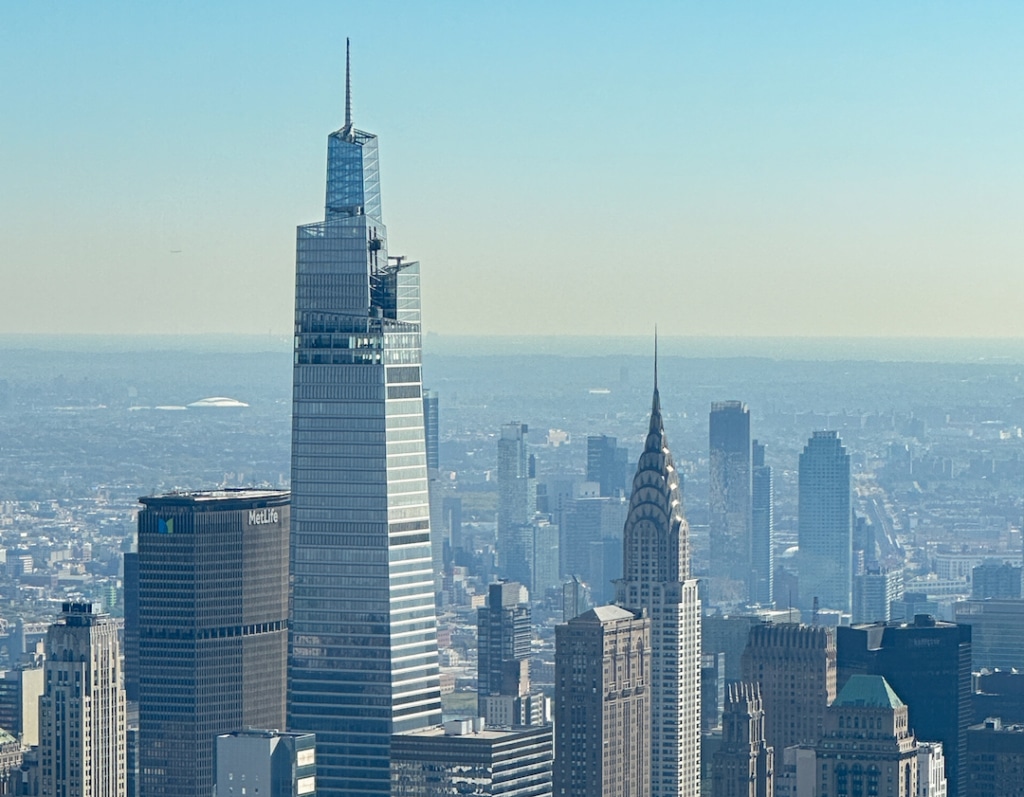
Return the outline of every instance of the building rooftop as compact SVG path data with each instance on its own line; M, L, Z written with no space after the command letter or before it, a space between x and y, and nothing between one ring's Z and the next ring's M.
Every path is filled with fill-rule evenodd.
M265 501L275 504L286 503L290 498L290 492L283 490L248 488L238 489L202 490L191 491L187 490L177 491L155 496L140 497L139 501L147 506L167 506L208 505L220 502L235 501L251 502L256 501Z
M833 705L840 706L892 708L897 708L905 705L882 676L856 674L852 675L835 700Z
M592 622L595 621L603 623L615 620L636 619L636 615L630 611L614 605L606 605L593 608L578 616L576 620L588 621Z
M471 728L463 729L453 732L450 727L440 726L434 726L421 729L403 732L395 736L407 738L431 739L436 738L453 738L472 739L482 741L497 741L524 735L524 734L551 731L551 726L522 726L499 728L485 728L477 730Z

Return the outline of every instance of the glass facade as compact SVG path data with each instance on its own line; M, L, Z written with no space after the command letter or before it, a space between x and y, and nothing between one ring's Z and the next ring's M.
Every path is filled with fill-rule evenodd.
M852 595L852 532L850 458L835 430L814 432L799 459L798 531L799 553L800 596L804 608L809 609L817 599L819 607L850 612Z
M291 551L292 621L289 655L289 730L316 733L318 795L389 795L390 735L439 724L441 717L422 393L419 264L387 256L386 231L381 221L377 137L346 126L329 136L325 221L298 227L293 398Z
M751 528L752 490L750 416L747 406L738 401L713 402L709 419L709 447L710 477L709 496L710 570L713 601L726 604L741 604L754 600Z

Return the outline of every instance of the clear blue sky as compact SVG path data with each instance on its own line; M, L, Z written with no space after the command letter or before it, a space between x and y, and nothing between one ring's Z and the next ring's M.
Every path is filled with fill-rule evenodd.
M654 318L665 335L1024 335L1024 222L1024 5L1017 3L901 3L307 2L0 2L0 332L180 333L203 332L288 333L291 327L295 225L322 218L326 135L343 122L344 38L352 37L355 123L381 138L384 213L392 250L423 261L425 328L443 334L648 334Z

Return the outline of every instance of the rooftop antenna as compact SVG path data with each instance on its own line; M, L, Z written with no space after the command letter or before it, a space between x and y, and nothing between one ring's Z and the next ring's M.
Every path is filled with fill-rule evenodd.
M350 132L352 128L351 88L350 56L350 41L348 37L346 39L346 77L345 100L345 124L344 129L346 133Z
M654 336L654 388L656 392L658 389L658 336L657 325L655 325Z
M658 386L657 357L658 359L657 344L657 327L655 327L654 375L654 387L652 401L652 407L649 434L659 433L663 433L663 428L661 415L660 398Z

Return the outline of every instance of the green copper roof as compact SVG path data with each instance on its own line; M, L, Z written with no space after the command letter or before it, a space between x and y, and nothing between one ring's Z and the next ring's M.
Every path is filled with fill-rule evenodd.
M904 706L903 702L897 695L885 679L881 676L856 674L852 676L837 697L833 705L893 708Z

